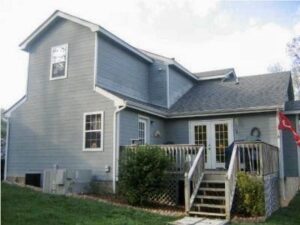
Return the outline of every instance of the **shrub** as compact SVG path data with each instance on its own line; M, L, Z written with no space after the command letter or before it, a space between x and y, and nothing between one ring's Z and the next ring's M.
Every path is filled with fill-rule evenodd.
M143 205L148 201L150 196L160 193L164 190L166 182L167 177L166 170L170 165L170 160L159 147L148 145L143 146L139 146L135 148L127 148L123 154L123 157L121 157L120 168L120 175L119 188L120 194L124 196L127 200L129 204L136 205Z
M263 216L265 213L264 192L264 188L263 181L257 177L253 176L250 175L243 172L239 172L237 178L237 184L236 201L237 205L236 210L237 213L246 216Z

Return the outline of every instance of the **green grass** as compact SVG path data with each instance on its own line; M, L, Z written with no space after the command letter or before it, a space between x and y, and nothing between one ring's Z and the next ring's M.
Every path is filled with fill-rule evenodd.
M140 210L136 210L123 207L112 206L111 204L96 202L97 201L77 199L70 197L50 195L34 191L29 189L6 184L2 184L2 206L1 210L2 216L1 220L3 225L68 225L66 224L75 225L135 225L146 224L156 225L165 224L170 221L177 219L173 217L162 216L155 214L145 212Z
M279 209L279 210L274 213L266 222L262 223L259 224L262 225L300 225L300 194L299 192L289 205L288 207ZM254 223L235 223L235 225L251 225Z

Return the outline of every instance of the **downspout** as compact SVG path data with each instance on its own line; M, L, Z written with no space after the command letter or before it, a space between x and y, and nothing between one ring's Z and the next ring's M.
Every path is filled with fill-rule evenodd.
M125 100L124 105L116 105L116 109L114 112L114 125L113 146L114 144L113 153L113 192L115 195L116 191L117 173L118 168L119 152L119 129L120 123L119 116L119 112L125 109L127 105Z

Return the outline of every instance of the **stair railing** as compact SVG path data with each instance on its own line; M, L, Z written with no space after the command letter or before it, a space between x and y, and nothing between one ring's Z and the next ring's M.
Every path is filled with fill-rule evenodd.
M226 218L229 219L230 219L230 213L232 205L235 192L237 176L237 174L239 170L239 162L240 160L238 146L235 144L233 148L233 149L228 170L226 175L225 178L225 194L226 214Z
M205 167L205 151L204 146L201 146L189 171L185 173L185 210L188 214L192 206L202 180L204 175Z

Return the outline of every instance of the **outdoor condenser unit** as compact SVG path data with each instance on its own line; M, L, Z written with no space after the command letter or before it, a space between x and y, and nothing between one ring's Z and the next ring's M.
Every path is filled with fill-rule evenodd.
M92 178L92 171L90 170L80 170L62 169L54 168L52 169L48 169L44 170L43 181L43 192L57 194L79 193L86 192L88 189L89 184Z

